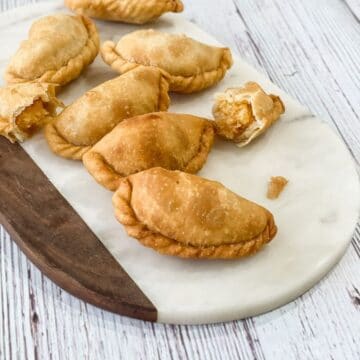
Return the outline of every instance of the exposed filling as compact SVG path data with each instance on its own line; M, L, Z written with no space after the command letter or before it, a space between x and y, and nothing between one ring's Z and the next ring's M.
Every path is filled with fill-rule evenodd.
M280 98L272 94L268 95L263 90L257 83L249 82L242 87L236 88L229 88L224 92L216 95L216 101L213 110L213 114L215 118L215 125L218 134L237 143L241 146L246 145L272 125L280 116L285 110Z
M24 110L21 114L17 116L15 122L18 128L21 132L25 133L30 136L34 134L37 130L45 125L47 117L49 113L41 99L33 101L33 104L24 109Z
M251 106L248 102L244 101L238 102L231 98L226 97L226 98L217 100L216 108L214 112L216 119L216 125L219 134L231 140L239 141L253 132L255 128L259 126L259 125L253 114Z

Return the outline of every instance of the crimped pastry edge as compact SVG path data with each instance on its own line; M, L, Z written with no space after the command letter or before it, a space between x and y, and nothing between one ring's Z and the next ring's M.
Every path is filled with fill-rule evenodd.
M90 150L83 156L82 160L84 165L87 170L96 181L99 184L111 191L116 191L119 185L120 180L123 176L116 171L105 159L102 154L92 150Z
M81 160L84 154L91 149L91 146L78 146L68 142L59 132L56 127L56 119L52 119L54 120L45 126L45 135L48 145L53 152L58 155L65 158L75 160Z

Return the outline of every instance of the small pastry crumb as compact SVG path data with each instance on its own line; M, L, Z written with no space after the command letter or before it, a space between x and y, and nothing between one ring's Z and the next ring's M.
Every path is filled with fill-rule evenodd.
M268 183L267 196L267 198L272 199L277 199L281 193L284 189L288 182L289 181L285 178L281 176L273 176L275 177L271 177Z
M241 147L247 145L254 139L266 131L272 124L276 122L285 110L284 104L279 97L271 94L266 94L262 88L255 82L247 82L244 86L237 88L230 88L215 96L215 103L213 109L213 113L215 120L215 127L218 135L234 142Z

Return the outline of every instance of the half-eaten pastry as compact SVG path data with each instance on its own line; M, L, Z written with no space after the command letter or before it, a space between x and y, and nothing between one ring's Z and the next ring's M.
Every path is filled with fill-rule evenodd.
M101 48L101 53L103 60L119 73L124 73L140 65L150 66L159 68L162 72L169 80L171 91L183 93L192 93L209 87L219 82L224 76L226 72L232 65L232 57L229 49L211 46L204 44L184 35L174 34L170 34L150 29L151 30L140 30L127 34L120 39L117 44L111 41L106 41Z
M63 157L76 160L80 160L85 152L124 119L147 113L167 110L170 101L168 95L168 83L157 68L139 67L132 71L103 83L87 92L64 110L45 129L46 139L52 151Z
M63 85L78 77L82 71L93 61L98 53L99 47L99 37L94 23L89 19L83 16L75 16L60 14L43 17L33 23L29 31L28 39L22 42L19 48L15 54L11 59L5 73L5 78L8 83L13 83L24 82L34 80L52 83L59 85Z
M77 13L84 15L105 20L109 20L123 22L127 23L142 24L155 20L163 14L167 12L179 12L183 11L183 3L179 0L101 0L65 0L65 5Z
M45 125L56 113L57 106L64 106L55 96L55 84L31 82L29 83L13 84L0 89L0 135L4 136L12 142L18 141L20 142L24 141L32 135L39 129Z
M266 131L273 123L279 119L280 115L284 113L285 109L283 103L279 97L271 94L266 94L260 86L254 82L248 82L243 87L237 88L231 88L222 93L216 95L213 111L215 122L216 131L220 136L233 141L240 147L247 145L254 139Z
M180 170L191 173L195 173L201 169L206 160L214 139L214 133L212 121L190 115L159 112L139 116L122 121L112 131L106 135L83 156L83 163L91 175L102 185L110 190L114 191L118 188L121 178L154 167L161 167L171 170Z
M272 214L264 208L235 194L218 182L208 180L198 176L178 171L171 171L160 168L152 168L120 180L119 187L113 196L113 202L116 218L124 225L128 235L136 238L144 245L150 247L163 254L172 255L188 258L229 259L238 258L253 254L273 239L277 231Z

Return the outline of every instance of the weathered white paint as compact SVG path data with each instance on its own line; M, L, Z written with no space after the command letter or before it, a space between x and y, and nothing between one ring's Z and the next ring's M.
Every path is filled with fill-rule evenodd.
M256 318L225 324L195 327L155 325L114 315L86 304L67 294L42 275L25 257L1 228L0 237L0 359L22 358L61 359L133 359L181 359L186 358L205 359L358 359L360 355L360 292L360 230L359 225L351 246L339 265L316 287L296 301L276 311ZM359 74L360 50L359 3L355 0L325 0L296 2L283 0L259 0L213 1L204 0L186 1L185 15L221 41L236 49L249 62L268 73L272 80L337 128L359 163L360 159L360 104L359 100L360 78ZM0 4L2 10L34 1L4 0Z

